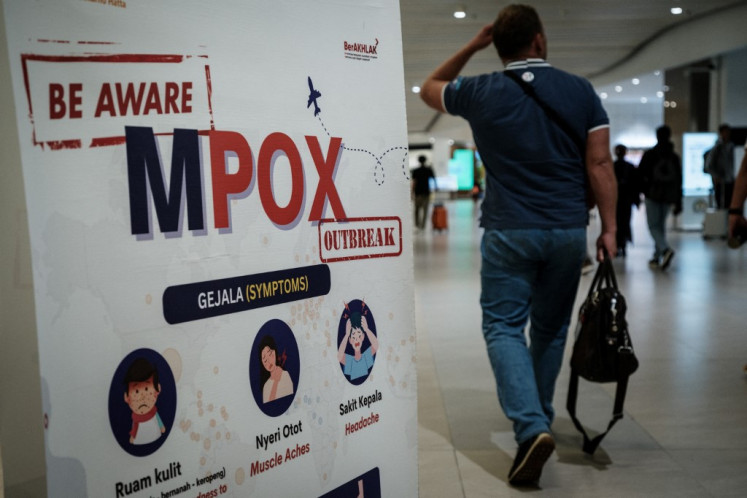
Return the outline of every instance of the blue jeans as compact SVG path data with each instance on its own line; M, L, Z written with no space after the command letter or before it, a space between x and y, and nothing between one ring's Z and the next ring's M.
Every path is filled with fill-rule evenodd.
M552 404L556 380L561 367L567 334L586 250L586 228L564 229L486 230L482 239L481 302L483 313L483 332L489 356L496 380L499 401L506 416L512 421L516 440L520 444L541 432L549 432L554 416ZM528 347L525 331L528 318L531 322Z
M659 259L663 254L666 249L670 249L666 237L666 223L667 217L671 208L671 203L664 203L647 199L645 201L648 226L651 235L654 240L655 248L654 259Z

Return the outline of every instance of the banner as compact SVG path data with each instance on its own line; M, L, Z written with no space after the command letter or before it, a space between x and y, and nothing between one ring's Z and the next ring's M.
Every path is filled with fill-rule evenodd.
M398 1L387 0L349 1L266 0L217 2L109 0L60 0L33 2L3 2L29 215L43 399L48 495L78 497L417 496L416 348L413 303L408 159Z

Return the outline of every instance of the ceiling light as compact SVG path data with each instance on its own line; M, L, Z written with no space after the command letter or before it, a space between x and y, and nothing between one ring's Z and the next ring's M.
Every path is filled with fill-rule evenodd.
M637 78L633 78L632 80L632 84L634 85L638 85L640 84L640 80Z
M671 14L675 15L679 15L683 13L683 9L680 7L672 7L670 10Z
M641 97L640 101L642 104L646 104L648 101L649 100L645 97Z
M608 98L608 94L605 92L601 92L600 94L600 98L602 99L606 99Z
M458 5L453 14L454 17L458 19L464 19L466 16L466 10L464 6L462 5Z
M618 85L614 88L617 93L623 92L621 91L623 90L622 86Z
M412 92L416 94L419 94L421 90L420 86L413 86L411 89Z
M664 96L664 92L662 91L657 91L656 95L658 99L659 98L663 98Z

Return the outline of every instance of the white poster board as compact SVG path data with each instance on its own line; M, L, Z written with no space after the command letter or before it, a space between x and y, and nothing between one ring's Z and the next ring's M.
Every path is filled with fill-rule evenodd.
M4 8L30 226L44 414L48 495L133 497L170 496L357 496L417 496L417 424L409 185L399 6L397 0L359 2L287 0L209 2L110 0L5 1Z

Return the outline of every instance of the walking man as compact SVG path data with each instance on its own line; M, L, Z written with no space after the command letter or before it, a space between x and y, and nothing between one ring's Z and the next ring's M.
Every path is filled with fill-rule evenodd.
M532 6L510 5L501 11L493 25L486 26L460 50L439 66L422 85L421 96L427 105L439 111L463 117L469 122L487 173L486 190L481 213L482 238L481 299L484 337L497 385L498 397L504 413L511 420L519 448L508 478L512 485L535 484L556 446L550 428L554 417L552 401L586 249L587 202L586 183L591 187L599 209L603 230L597 241L597 259L616 252L616 184L609 146L609 120L589 81L556 69L546 62L547 42L540 18ZM471 56L493 43L506 70L472 77L458 76ZM533 89L539 98L559 114L571 129L562 129L518 83L505 75L512 71ZM529 347L524 331L530 318Z
M682 174L680 157L674 152L674 145L671 141L671 130L668 126L664 125L656 129L657 145L645 152L640 162L639 167L645 200L648 227L655 244L655 250L652 258L649 262L649 268L667 270L675 254L668 242L666 235L667 218L673 207L676 215L681 210L682 202Z
M414 221L416 228L423 230L425 229L431 194L430 180L436 181L432 168L426 164L426 156L422 155L418 156L419 167L412 171L412 187L414 199Z

